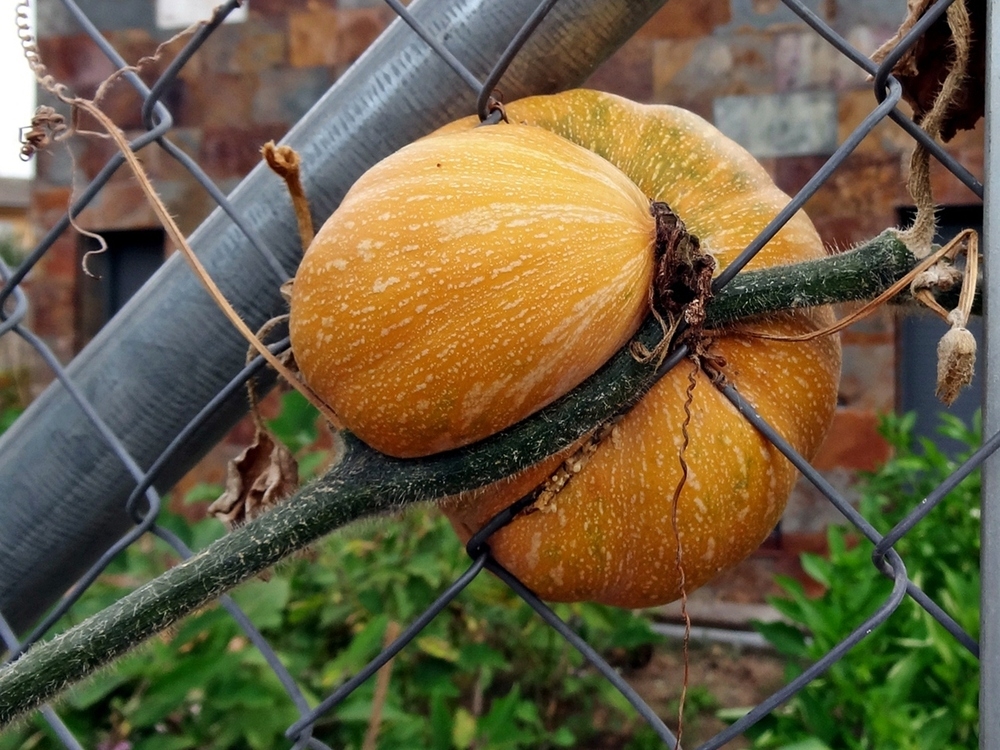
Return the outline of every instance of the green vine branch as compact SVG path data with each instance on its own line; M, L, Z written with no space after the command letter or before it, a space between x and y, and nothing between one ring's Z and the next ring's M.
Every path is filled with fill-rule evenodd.
M530 418L470 447L418 460L393 459L372 450L350 435L346 435L344 457L323 477L282 504L236 530L85 621L49 641L36 646L0 671L0 727L54 697L60 692L222 594L325 535L356 520L473 489L510 475L577 441L581 436L636 403L657 379L656 362L638 362L625 348L578 388ZM911 271L917 262L895 232L887 231L851 252L797 265L742 273L717 294L707 311L706 326L715 327L789 308L873 298ZM659 323L649 319L636 338L651 349L662 333Z

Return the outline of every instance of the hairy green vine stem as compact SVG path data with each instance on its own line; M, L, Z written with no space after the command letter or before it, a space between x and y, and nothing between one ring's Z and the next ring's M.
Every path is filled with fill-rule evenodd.
M512 474L569 445L601 423L631 407L657 380L656 362L637 362L625 348L577 389L530 418L486 440L463 449L418 460L398 460L379 454L347 434L344 457L323 477L271 511L246 524L89 619L49 641L36 646L0 672L0 726L47 701L72 684L241 583L330 532L358 519L470 490ZM707 311L706 327L726 325L746 318L790 308L873 298L912 269L916 261L896 233L889 230L851 252L807 263L740 274L717 295ZM636 337L650 348L661 334L661 325L649 319Z

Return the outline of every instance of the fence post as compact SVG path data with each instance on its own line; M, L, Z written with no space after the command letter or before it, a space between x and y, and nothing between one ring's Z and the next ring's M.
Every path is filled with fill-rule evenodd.
M997 81L1000 71L1000 49L991 36L1000 22L1000 8L996 2L988 2L987 9L986 89L984 173L984 216L982 246L984 265L985 372L983 402L983 435L988 436L1000 431L1000 293L995 293L1000 283L1000 218L996 213L1000 208L1000 152L996 148L1000 138L1000 86ZM985 750L1000 750L1000 454L995 453L984 462L982 472L981 509L981 534L980 727L980 749Z

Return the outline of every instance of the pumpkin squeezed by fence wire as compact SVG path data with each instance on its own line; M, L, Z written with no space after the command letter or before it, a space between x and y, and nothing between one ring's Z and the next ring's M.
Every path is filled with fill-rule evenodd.
M789 201L750 155L702 119L676 107L640 105L608 94L580 90L507 104L507 122L477 129L475 117L454 123L374 167L318 234L297 275L292 297L292 347L306 380L362 438L383 451L405 456L446 450L487 435L541 407L593 372L633 331L654 298L648 279L656 264L649 202L667 203L722 271ZM545 599L590 600L632 607L664 603L700 585L755 550L780 517L797 474L789 462L734 409L695 362L674 369L620 421L514 478L444 503L445 512L466 541L504 506L542 486L538 501L489 539L497 560ZM715 377L736 386L806 458L815 454L833 417L841 351L835 336L800 342L761 339L754 334L789 336L822 330L833 320L827 308L787 312L697 336L694 349L713 364ZM809 219L800 211L747 266L761 269L825 256L825 250ZM581 241L582 215L609 217L615 238L597 244ZM689 418L685 484L672 505L682 479L680 426ZM522 332L524 319L544 322L546 326ZM678 566L678 540L684 554L684 572ZM577 332L562 340L551 331ZM686 405L689 377L696 385Z

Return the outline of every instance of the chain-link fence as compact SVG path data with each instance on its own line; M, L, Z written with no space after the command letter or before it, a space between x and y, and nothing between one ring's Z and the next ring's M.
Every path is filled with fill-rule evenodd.
M157 521L161 506L159 488L169 487L240 416L245 385L252 377L267 381L261 357L244 366L245 343L228 328L179 257L174 259L68 368L25 323L29 303L21 283L72 224L70 214L55 225L15 270L1 264L0 336L19 336L40 355L57 379L0 441L0 485L3 489L5 566L0 589L0 634L12 663L35 646L120 553L148 533L158 536L186 558L193 552ZM414 3L412 7L386 0L399 19L287 136L312 168L306 186L318 215L329 214L353 180L371 163L439 124L476 110L486 120L491 96L499 86L508 99L561 89L577 83L656 11L660 3L605 3L564 0L514 3ZM193 55L240 4L231 0L194 32L154 84L147 87L72 0L60 0L68 13L141 97L145 133L130 143L135 153L155 142L195 178L220 207L189 239L210 272L251 327L259 326L280 308L279 285L293 274L297 258L293 217L273 177L258 168L227 198L200 166L171 141L172 116L162 97ZM724 394L876 548L873 571L893 579L892 593L834 649L702 747L720 748L812 682L885 620L909 595L974 655L983 657L981 747L1000 748L1000 684L986 654L996 655L998 585L995 512L990 508L991 471L983 478L982 647L912 581L893 546L927 516L945 496L1000 446L1000 430L988 407L996 390L995 349L987 342L986 437L980 450L884 537L730 387ZM275 672L301 717L286 732L294 747L327 747L313 735L315 723L400 651L484 569L499 577L613 684L670 748L677 743L669 728L612 667L552 610L490 556L488 535L514 515L509 512L470 540L471 566L369 665L313 706L253 624L227 596L221 602ZM836 172L858 145L886 118L895 122L978 197L985 187L898 108L902 88L890 73L900 58L949 8L948 0L934 3L879 66L842 38L805 1L784 0L786 6L843 56L874 79L871 112L718 281L725 285ZM78 215L127 161L117 154L78 195L69 213ZM40 710L66 747L80 747L54 710ZM984 243L990 279L991 223L987 209ZM683 359L683 352L669 358L664 370Z

